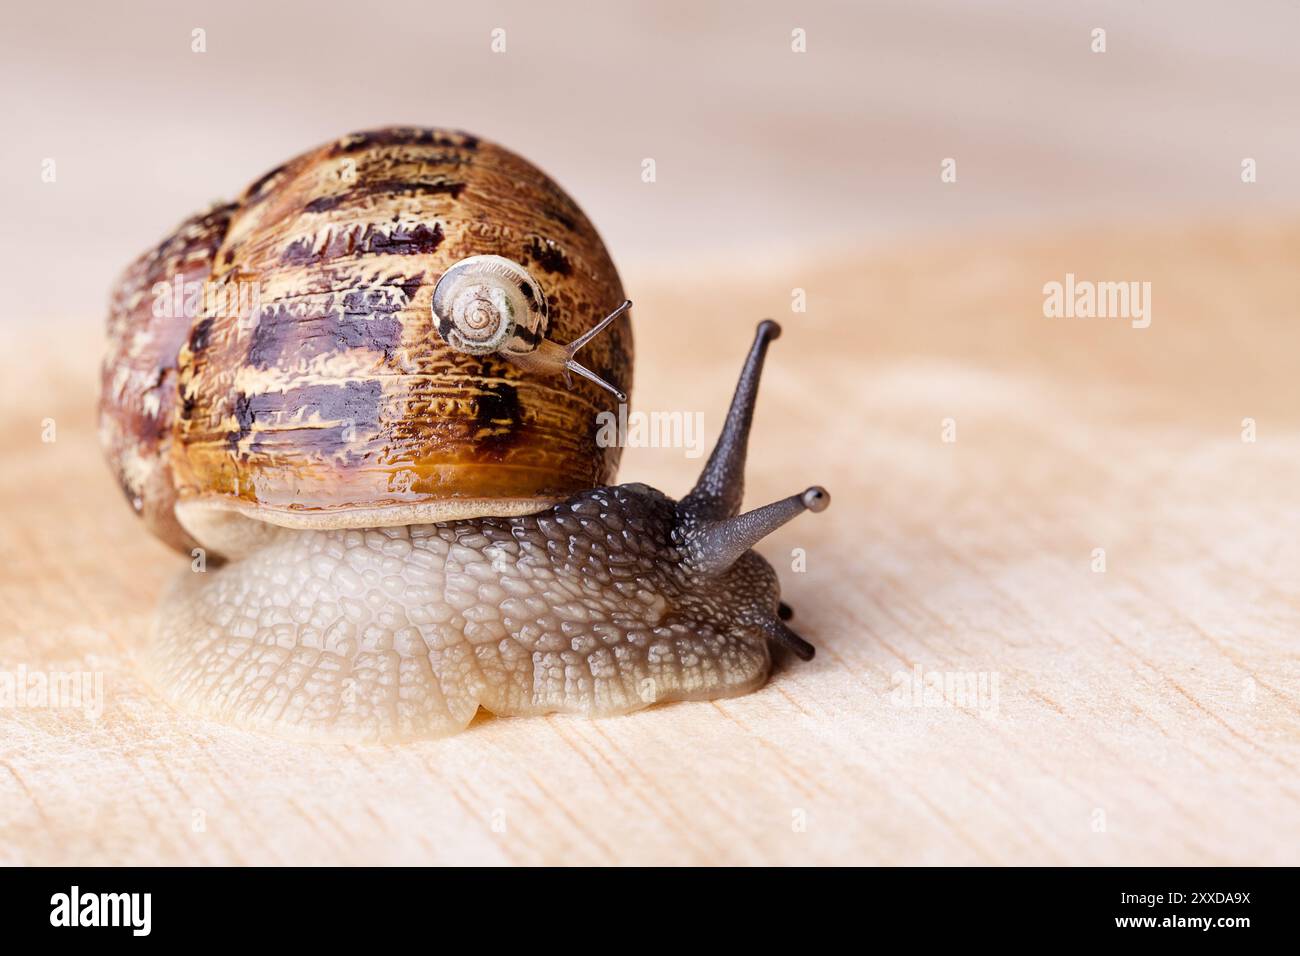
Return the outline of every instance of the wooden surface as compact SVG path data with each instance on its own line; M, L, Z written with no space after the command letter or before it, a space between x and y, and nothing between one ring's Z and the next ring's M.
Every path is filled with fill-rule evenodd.
M672 705L604 721L484 718L451 739L391 749L291 744L179 716L152 696L132 666L161 588L188 563L149 539L121 501L96 448L92 412L100 317L5 331L0 670L102 672L106 703L98 721L64 708L0 708L0 860L11 863L1300 863L1300 579L1300 336L1294 282L1300 226L1207 224L1158 231L1015 237L900 250L865 250L802 267L782 261L712 281L624 273L636 306L638 409L702 410L711 443L755 320L773 314L787 329L771 352L750 453L749 506L822 481L835 499L826 514L804 516L760 547L779 569L797 628L820 648L811 665L783 659L768 686L740 700ZM1082 278L1152 282L1153 323L1044 319L1042 286L1070 271ZM699 468L678 449L632 449L619 476L681 494ZM964 706L920 705L896 689L915 669L949 678L984 674L986 698ZM790 314L791 288L807 289L808 313ZM793 548L806 549L807 572L791 572ZM56 420L57 441L40 441L44 418ZM1255 419L1256 441L1242 441L1244 418Z

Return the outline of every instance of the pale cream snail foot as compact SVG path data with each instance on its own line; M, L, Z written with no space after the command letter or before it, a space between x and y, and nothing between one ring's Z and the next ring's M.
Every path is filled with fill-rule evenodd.
M763 683L770 665L767 644L758 631L721 631L694 608L695 619L667 612L664 597L642 589L630 574L569 575L548 556L548 544L569 518L562 514L511 527L511 522L328 531L279 530L275 540L247 557L201 573L186 572L163 602L145 663L153 683L178 708L233 725L289 737L347 742L387 742L445 736L467 726L480 706L502 717L557 712L609 717L668 700L707 699L745 693Z

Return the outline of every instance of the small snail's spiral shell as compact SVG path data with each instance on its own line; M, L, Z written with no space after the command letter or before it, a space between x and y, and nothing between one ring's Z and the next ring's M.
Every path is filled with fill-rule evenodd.
M522 353L535 350L545 336L548 326L546 301L535 279L518 264L501 256L479 255L458 262L445 272L434 289L432 309L439 322L439 333L454 349L472 355L484 355L499 351Z

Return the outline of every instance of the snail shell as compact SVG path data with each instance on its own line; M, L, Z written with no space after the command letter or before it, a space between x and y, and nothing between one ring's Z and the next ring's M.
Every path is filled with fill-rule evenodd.
M439 321L439 333L453 348L469 354L483 355L498 351L523 353L535 350L546 336L548 326L547 303L536 280L516 262L499 256L479 255L458 262L445 272L434 288L432 311Z
M128 269L113 296L100 425L111 465L125 492L156 533L178 548L194 541L227 554L246 550L253 523L306 528L375 527L483 516L528 514L614 478L621 451L598 443L597 413L615 408L617 399L591 381L540 373L502 351L463 350L439 335L432 307L435 285L463 259L500 259L546 283L546 297L527 308L505 297L514 326L505 344L513 349L548 331L561 342L575 342L624 298L618 274L596 230L569 196L538 168L505 149L460 132L396 127L347 136L297 157L260 178L193 237L194 220ZM630 322L622 315L585 348L584 359L600 376L630 391L633 356ZM159 319L149 308L153 288L178 276L218 290L191 316ZM246 311L221 307L246 287L256 290L257 307ZM474 305L464 311L471 332L480 313ZM546 371L563 367L563 354L549 357Z
M197 544L176 519L173 508L178 497L171 456L179 401L177 357L193 323L183 312L159 315L152 290L160 284L174 288L208 280L213 259L226 233L235 204L223 204L185 221L173 234L134 262L123 274L110 297L107 348L101 371L99 439L127 500L152 533L174 548L187 551Z

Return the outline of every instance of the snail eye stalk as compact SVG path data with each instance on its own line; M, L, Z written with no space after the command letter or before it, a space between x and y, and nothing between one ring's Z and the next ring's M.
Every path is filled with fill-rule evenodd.
M620 402L624 402L628 399L626 393L618 389L576 361L573 355L594 338L631 307L631 300L626 300L591 329L564 347L565 357L563 368L567 385L572 385L571 373L576 374L600 386L615 395Z
M759 382L768 344L780 335L780 326L770 319L760 323L742 371L722 433L694 489L677 506L677 533L684 549L684 563L694 572L705 575L720 575L763 538L805 511L822 512L830 504L830 496L822 486L812 486L801 492L743 514L738 514L743 492L743 476L748 439Z
M829 493L820 486L812 486L804 491L745 513L721 519L706 519L687 525L684 530L685 562L692 570L702 574L719 574L731 567L741 556L764 538L805 511L817 513L825 510L830 502Z
M764 319L757 327L754 340L741 372L722 431L711 455L694 488L679 504L679 512L695 520L715 520L737 516L743 498L745 465L748 439L760 380L768 345L780 335L782 329L774 320Z

